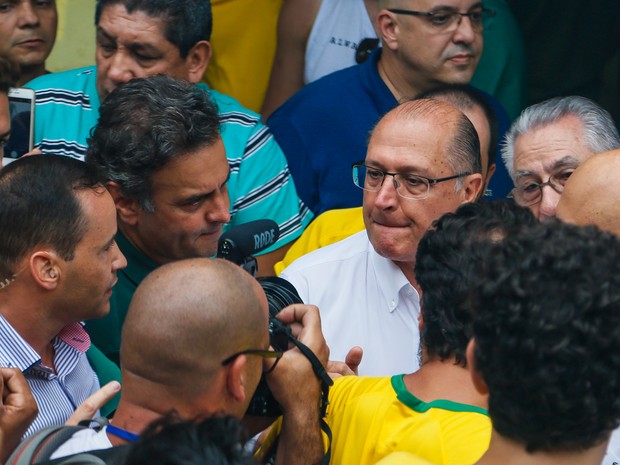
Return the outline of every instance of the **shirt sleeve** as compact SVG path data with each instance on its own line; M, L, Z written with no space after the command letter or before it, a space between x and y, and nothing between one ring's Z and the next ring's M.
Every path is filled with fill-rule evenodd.
M262 253L267 253L277 249L299 237L313 217L312 213L299 197L284 155L270 132L257 115L237 110L220 113L222 120L222 134L231 171L228 188L231 205L231 221L227 228L260 219L272 219L279 225L280 231L279 241Z

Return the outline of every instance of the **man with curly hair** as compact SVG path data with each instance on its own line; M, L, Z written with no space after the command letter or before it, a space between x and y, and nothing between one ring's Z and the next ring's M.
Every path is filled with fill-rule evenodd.
M620 277L617 270L620 259L620 238L592 227L579 227L554 221L537 226L503 241L501 245L490 249L482 269L472 276L471 307L476 310L472 341L467 348L467 356L474 382L481 394L489 393L488 411L493 424L490 447L476 465L512 464L545 465L561 464L600 465L611 434L620 422Z
M472 333L473 313L464 305L469 291L470 277L485 255L484 250L493 242L536 224L536 220L528 210L507 202L465 203L454 212L443 215L422 238L417 249L415 274L422 291L420 327L421 339L421 368L413 373L381 377L361 377L347 376L337 379L331 389L327 419L333 434L331 464L373 465L392 452L408 452L435 465L470 465L482 456L489 444L491 425L486 411L487 397L477 391L471 380L465 352Z

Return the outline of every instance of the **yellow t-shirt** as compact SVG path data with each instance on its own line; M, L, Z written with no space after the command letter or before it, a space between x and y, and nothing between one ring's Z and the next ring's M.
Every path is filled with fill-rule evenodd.
M212 56L203 79L211 88L237 99L243 106L257 112L261 109L269 81L276 48L277 22L283 0L212 0L213 30L211 38Z
M363 221L362 207L356 207L354 208L329 210L319 215L306 229L290 248L283 259L274 266L277 276L296 259L312 251L339 241L344 239L366 228Z
M427 461L411 454L406 452L394 452L378 462L374 465L434 465Z
M330 390L330 402L327 414L327 421L333 433L331 463L341 465L372 465L395 451L407 452L436 465L470 465L478 460L488 448L491 434L491 423L485 409L445 400L438 400L428 403L421 401L406 389L402 374L392 377L358 377L350 376L338 378Z

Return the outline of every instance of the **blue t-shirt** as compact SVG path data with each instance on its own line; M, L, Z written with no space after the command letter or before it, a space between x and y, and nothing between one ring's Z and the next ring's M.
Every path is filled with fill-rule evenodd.
M261 123L259 115L243 107L235 99L210 89L205 84L197 84L208 92L213 102L217 105L221 121L221 132L231 172L227 185L231 206L231 220L225 229L257 219L273 219L280 228L280 239L263 253L273 251L297 238L314 216L298 197L285 157L266 126ZM96 67L89 67L41 76L26 85L36 91L35 124L34 136L35 146L44 153L69 156L83 160L87 149L87 139L98 121L100 102L96 87Z
M377 65L381 52L378 48L365 63L334 72L304 87L272 114L267 123L287 158L299 195L303 201L317 215L327 210L356 207L362 205L362 191L352 183L351 164L365 159L369 134L381 117L397 105L397 101L378 73ZM500 161L489 187L495 198L505 197L512 184ZM482 92L497 113L500 141L509 125L509 119L503 107L491 96Z

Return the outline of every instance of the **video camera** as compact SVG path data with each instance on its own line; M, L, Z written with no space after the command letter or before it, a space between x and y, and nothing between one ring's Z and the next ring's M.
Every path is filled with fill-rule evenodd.
M217 257L228 260L240 266L255 277L257 270L257 262L253 255L274 244L279 239L279 227L273 220L258 220L244 224L232 229L221 236L218 245ZM295 288L287 281L279 277L271 276L257 279L266 294L269 308L269 324L270 344L275 350L286 351L289 347L289 342L296 341L289 328L274 316L290 304L303 303ZM264 376L262 376L255 393L250 402L247 413L251 415L275 417L281 415L281 409L271 392Z

